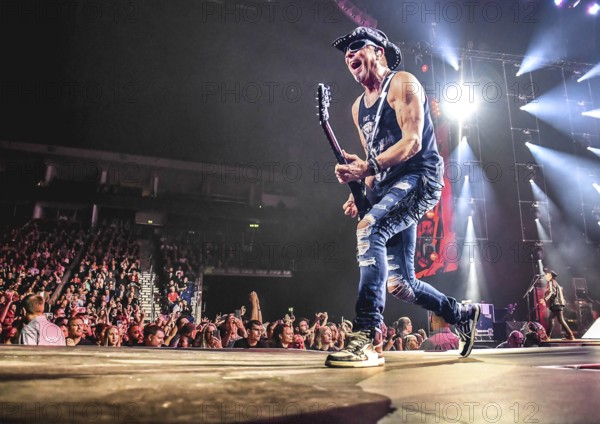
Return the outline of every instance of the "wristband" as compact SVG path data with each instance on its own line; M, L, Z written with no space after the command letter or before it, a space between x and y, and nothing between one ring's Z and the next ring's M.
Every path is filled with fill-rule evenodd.
M376 171L375 168L371 162L370 158L367 162L367 168L369 172L369 176L373 176L376 175Z
M368 159L368 168L371 174L372 175L376 175L380 173L382 169L376 158L372 157Z

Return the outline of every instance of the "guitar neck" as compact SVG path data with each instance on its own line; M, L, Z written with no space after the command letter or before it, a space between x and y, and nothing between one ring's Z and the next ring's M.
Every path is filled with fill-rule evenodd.
M370 206L364 196L361 183L357 181L352 181L347 183L352 193L359 212L360 217L362 218ZM347 164L348 162L344 157L336 137L327 121L322 122L322 126L338 164Z
M348 163L344 157L336 137L331 128L328 122L323 122L322 127L324 131L329 142L331 148L336 158L337 164L346 164Z

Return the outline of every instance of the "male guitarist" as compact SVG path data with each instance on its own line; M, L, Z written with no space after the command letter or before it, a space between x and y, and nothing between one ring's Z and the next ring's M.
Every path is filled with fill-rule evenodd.
M443 185L443 161L438 152L428 103L421 85L414 76L406 72L392 72L401 62L400 49L381 31L366 27L358 27L353 31L335 40L332 45L345 53L345 63L352 76L364 88L364 94L358 97L352 108L352 116L366 154L366 160L344 152L348 164L336 165L335 174L340 183L364 180L370 188L372 208L359 222L357 228L357 248L360 277L354 332L346 349L328 356L325 365L333 367L365 367L383 365L381 327L387 289L395 298L422 306L456 327L460 337L460 354L467 357L471 352L480 311L478 304L463 305L415 277L414 262L417 223L420 217L438 202ZM357 210L351 195L343 206L345 214L356 218Z
M540 302L544 303L550 309L549 322L549 327L547 331L548 336L551 337L554 324L554 319L556 319L562 327L566 334L566 338L569 340L573 340L574 336L564 318L563 311L566 302L564 297L563 290L556 280L557 274L556 272L547 268L544 268L545 278L548 284L544 297Z

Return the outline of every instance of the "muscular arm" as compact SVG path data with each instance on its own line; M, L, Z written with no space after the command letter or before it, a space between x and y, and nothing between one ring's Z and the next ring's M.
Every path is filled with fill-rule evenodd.
M390 90L387 97L388 101L396 113L398 124L402 132L402 138L395 144L376 158L383 170L406 161L418 153L421 149L421 140L424 124L424 110L423 106L424 98L424 90L416 78L411 74L405 72L401 72L395 75L390 85Z

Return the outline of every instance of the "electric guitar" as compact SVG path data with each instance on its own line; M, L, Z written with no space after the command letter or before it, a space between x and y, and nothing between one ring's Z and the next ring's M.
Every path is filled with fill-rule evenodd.
M319 113L318 114L321 126L324 131L330 146L336 158L337 164L346 164L348 163L344 157L342 151L329 123L329 114L328 112L331 98L329 86L321 83L318 86L317 97ZM359 217L362 219L372 206L366 197L361 183L357 181L347 182L353 195L355 204L357 208Z

